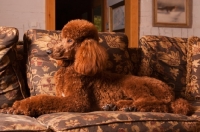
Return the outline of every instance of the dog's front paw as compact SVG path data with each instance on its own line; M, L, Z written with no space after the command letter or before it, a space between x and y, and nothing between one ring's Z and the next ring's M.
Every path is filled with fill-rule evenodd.
M16 101L16 103L15 101L12 107L13 109L13 114L24 115L25 114L23 110L21 108L20 104L21 102L20 101Z
M137 112L137 108L135 107L128 106L130 107L126 107L122 108L122 111L129 112Z
M6 108L0 109L0 113L9 114L16 114L20 115L25 114L23 112L19 110L12 107L8 107Z
M1 109L0 108L0 113L8 114L12 114L23 115L24 113L20 108L20 101L17 101L13 103L12 107L8 107Z
M113 111L117 110L117 109L116 105L112 104L107 104L101 108L105 111Z
M138 106L138 111L143 112L162 112L166 113L169 112L168 107L165 105L154 105L156 106L152 105L150 106L146 105L148 106L143 105L142 106Z
M10 109L13 107L8 107L0 109L0 113L9 114L10 113Z

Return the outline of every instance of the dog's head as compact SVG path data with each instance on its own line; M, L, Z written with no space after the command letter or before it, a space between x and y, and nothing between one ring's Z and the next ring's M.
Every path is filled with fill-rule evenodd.
M67 23L63 28L61 33L62 41L59 43L52 46L47 45L50 49L47 53L53 58L57 60L59 60L60 65L63 66L68 66L69 64L73 64L74 68L74 70L78 73L85 75L94 75L102 71L106 68L107 60L107 54L105 50L101 45L100 47L99 41L98 32L95 26L91 23L85 20L82 20L78 19L76 20L72 20Z

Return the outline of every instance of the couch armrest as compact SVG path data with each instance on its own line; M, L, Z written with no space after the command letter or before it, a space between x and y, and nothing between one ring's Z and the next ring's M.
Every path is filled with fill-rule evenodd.
M4 27L0 26L0 72L0 108L3 108L8 106L12 106L12 105L16 100L20 100L26 97L27 97L26 91L23 79L21 73L22 73L20 67L19 63L17 59L16 48L16 44L18 40L19 34L18 29L13 27Z
M198 101L199 103L200 97L200 78L199 80L200 76L200 38L195 36L188 38L188 44L187 61L187 78L186 82L187 82L186 92L186 97L190 100Z

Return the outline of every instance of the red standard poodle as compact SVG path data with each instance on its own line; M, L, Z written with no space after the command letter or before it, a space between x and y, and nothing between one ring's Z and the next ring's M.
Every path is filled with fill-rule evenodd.
M57 96L41 95L34 96L15 102L12 107L3 110L0 112L19 114L23 114L31 116L37 116L48 113L59 112L86 112L104 110L123 110L128 111L151 112L170 112L179 114L190 115L194 110L192 106L185 100L181 98L175 100L173 89L162 81L148 77L141 77L130 75L122 75L106 72L107 60L108 56L105 49L99 44L98 32L95 26L91 23L85 20L81 20L72 20L65 25L62 30L62 42L52 46L47 52L50 56L58 61L60 68L55 75L56 87L56 92Z

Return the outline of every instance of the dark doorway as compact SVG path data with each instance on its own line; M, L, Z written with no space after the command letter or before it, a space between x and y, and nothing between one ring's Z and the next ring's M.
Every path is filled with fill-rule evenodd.
M56 0L56 30L61 30L65 24L69 21L73 19L85 19L91 21L92 21L92 0Z

